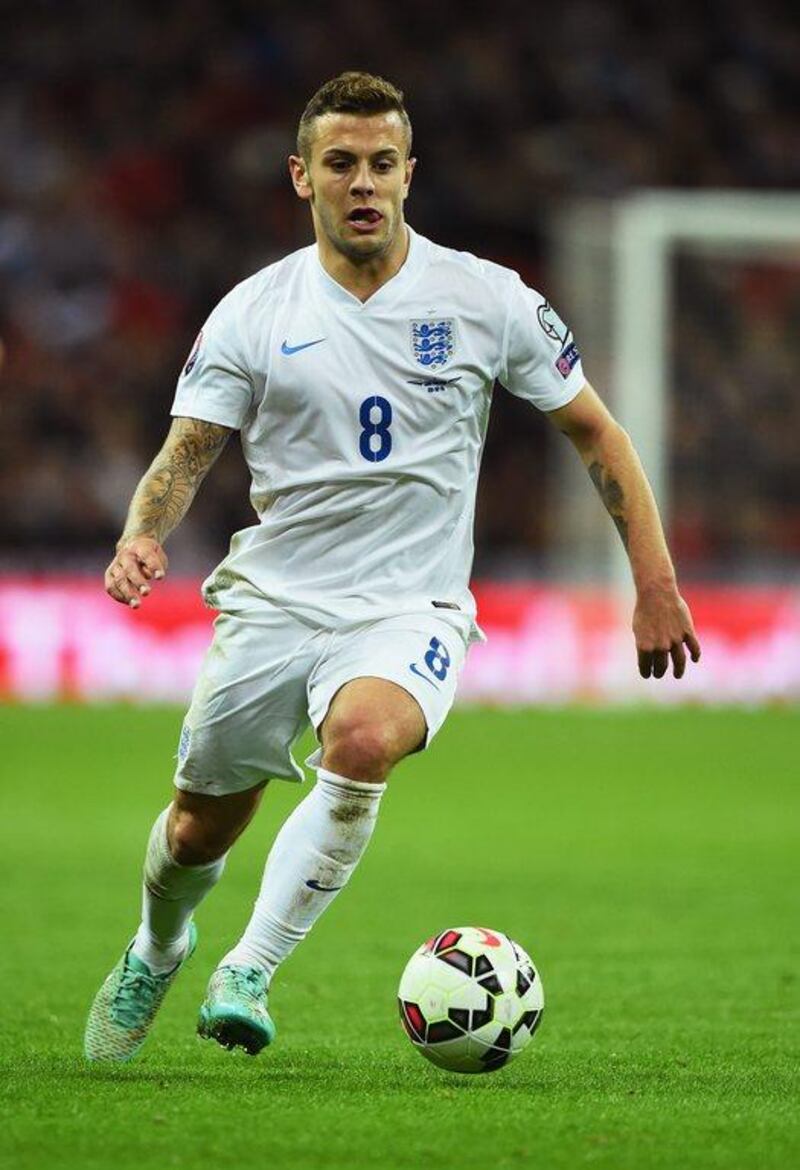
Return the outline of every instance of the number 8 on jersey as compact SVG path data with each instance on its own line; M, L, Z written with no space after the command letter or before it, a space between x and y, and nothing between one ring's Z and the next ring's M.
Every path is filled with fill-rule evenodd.
M390 430L393 415L390 402L382 396L373 395L364 399L360 407L359 418L362 428L359 440L359 447L362 457L371 462L380 462L387 458L392 448L392 438Z

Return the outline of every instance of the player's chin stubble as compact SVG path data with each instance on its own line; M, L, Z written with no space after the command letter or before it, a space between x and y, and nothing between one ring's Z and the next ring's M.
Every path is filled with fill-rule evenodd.
M385 253L390 247L396 235L397 224L393 217L391 221L385 218L383 222L384 231L377 237L361 237L357 239L351 239L344 235L344 230L339 230L332 217L323 212L312 196L312 203L318 216L319 226L329 242L336 250L356 264L369 261Z
M385 237L381 240L369 239L364 239L360 241L352 241L339 237L334 243L339 250L355 263L364 262L371 260L385 253L389 247L392 239Z

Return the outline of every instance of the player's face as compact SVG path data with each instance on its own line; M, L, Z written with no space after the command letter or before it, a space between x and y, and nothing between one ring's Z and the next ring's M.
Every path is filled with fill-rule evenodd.
M290 169L297 194L310 202L317 240L326 242L355 263L381 257L401 237L404 204L416 160L407 157L407 136L399 114L393 112L367 116L336 113L325 114L316 120L310 160L306 161L296 156L290 158Z

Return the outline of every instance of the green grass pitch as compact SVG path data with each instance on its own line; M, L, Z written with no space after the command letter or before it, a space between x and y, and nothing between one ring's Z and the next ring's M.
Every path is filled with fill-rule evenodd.
M798 1115L798 715L790 710L455 712L430 752L402 764L390 784L373 844L349 887L278 976L272 998L279 1042L255 1060L195 1039L195 1018L209 972L245 922L270 840L300 790L273 783L257 819L235 851L224 879L198 913L201 945L167 1000L148 1045L135 1063L121 1068L87 1068L80 1053L84 1015L97 986L127 943L138 919L139 873L145 839L154 815L165 804L181 713L171 709L6 708L0 710L3 769L2 1123L0 1166L122 1170L246 1167L404 1170L412 1167L705 1168L783 1168L800 1163ZM416 1055L399 1027L394 996L409 953L435 930L468 923L503 929L529 950L542 971L547 1001L544 1022L527 1052L504 1070L480 1078L442 1074Z

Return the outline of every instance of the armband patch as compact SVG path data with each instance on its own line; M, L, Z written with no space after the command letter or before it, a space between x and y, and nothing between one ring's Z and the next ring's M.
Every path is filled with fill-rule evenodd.
M561 352L555 362L556 368L564 379L568 377L574 367L580 359L580 354L576 344L571 341Z

